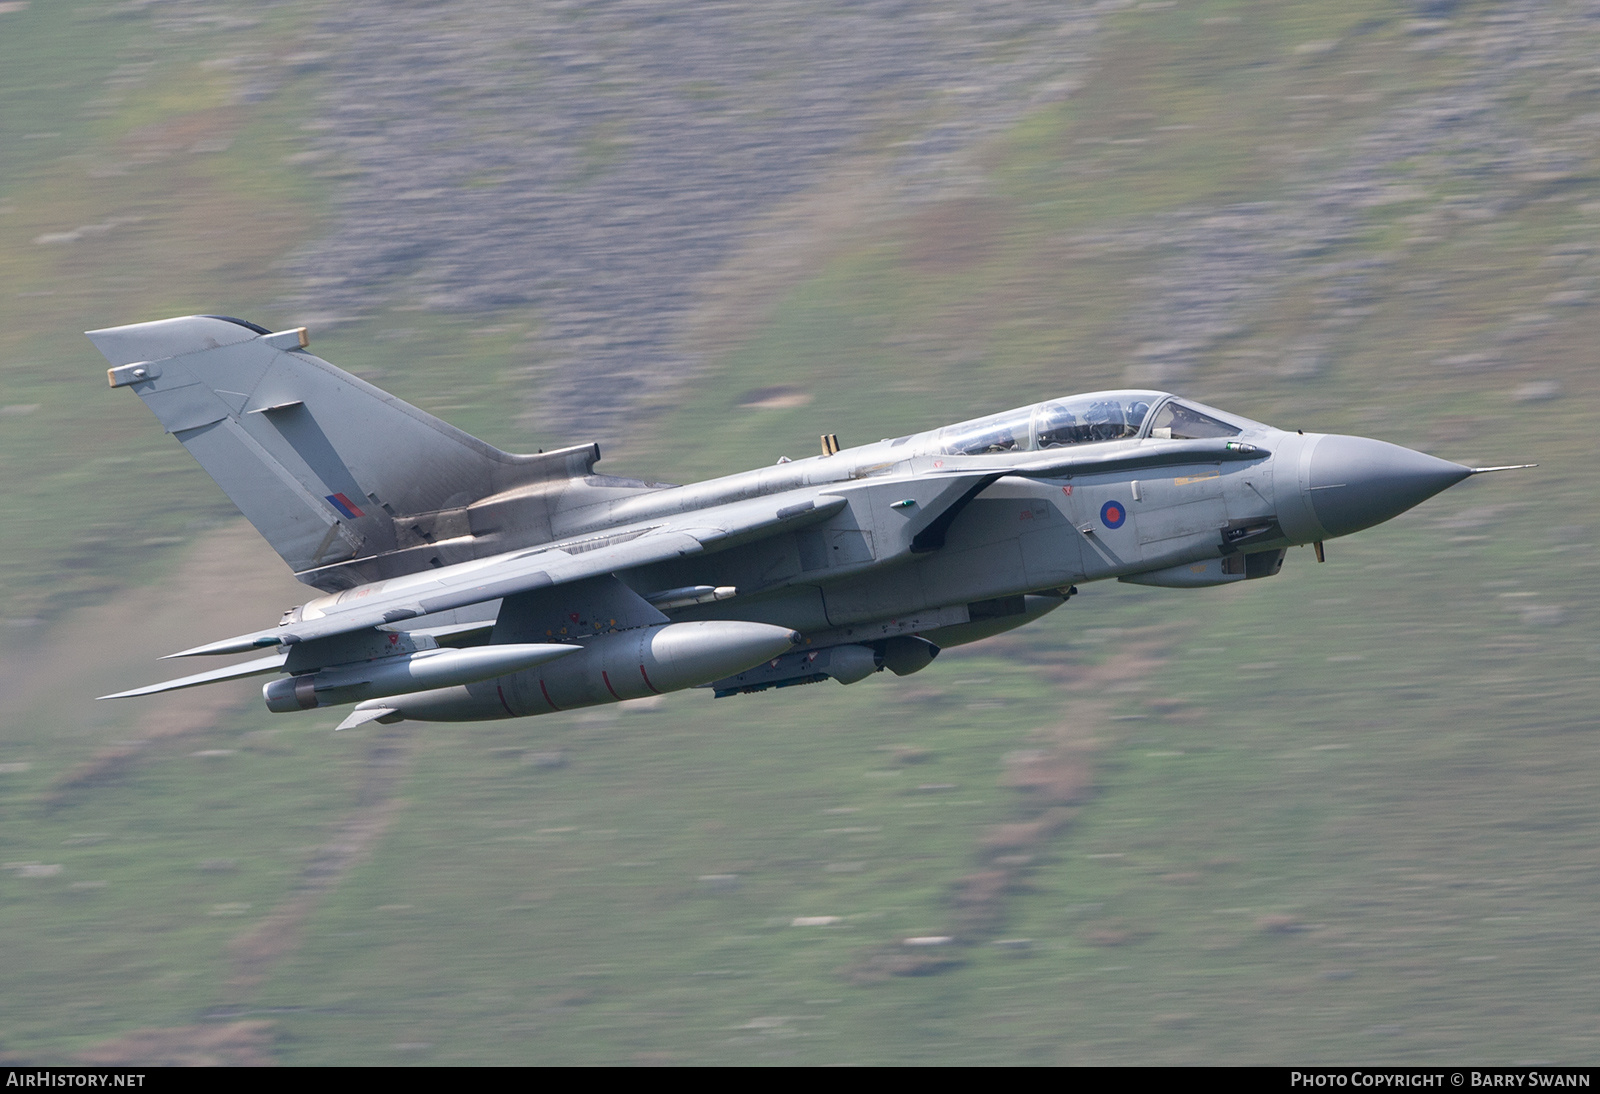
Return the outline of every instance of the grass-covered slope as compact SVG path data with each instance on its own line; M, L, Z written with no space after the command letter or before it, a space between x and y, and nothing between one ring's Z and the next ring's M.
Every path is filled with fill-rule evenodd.
M851 161L763 221L679 329L698 373L666 378L603 443L609 469L680 481L808 453L822 431L855 443L1096 386L1155 383L1284 426L1372 435L1469 463L1540 462L1539 470L1467 482L1386 526L1292 556L1274 580L1194 593L1096 585L1032 628L943 656L922 675L713 700L704 692L537 721L326 732L335 720L265 715L249 684L191 706L90 704L83 697L158 676L152 655L226 632L226 604L190 622L181 597L227 595L230 566L277 577L273 560L200 527L225 517L226 502L141 411L103 390L81 327L194 310L266 315L289 291L272 264L331 228L340 178L329 160L293 161L327 69L297 60L271 94L250 97L236 30L207 21L158 52L149 21L50 5L0 15L47 101L5 89L6 169L0 257L27 294L3 298L4 405L0 434L15 486L0 496L8 619L11 656L0 760L0 934L21 989L0 993L0 1050L13 1058L280 1059L286 1062L1300 1062L1589 1060L1599 1039L1592 910L1600 885L1593 642L1595 521L1588 436L1597 417L1592 306L1600 241L1593 22L1581 5L1210 3L1107 8L1070 94L1050 93L970 155L938 200L903 201L887 179L901 132L884 125ZM507 448L568 442L538 403L538 309L446 316L402 303L316 337L317 351ZM216 118L232 144L142 159L138 137ZM314 5L265 8L287 58L322 50ZM259 577L241 591L269 606L294 588ZM102 86L141 47L141 84ZM33 240L138 215L65 242Z

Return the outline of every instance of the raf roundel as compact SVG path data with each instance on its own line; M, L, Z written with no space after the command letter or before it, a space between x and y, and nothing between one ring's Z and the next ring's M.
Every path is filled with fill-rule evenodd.
M1109 529L1118 529L1124 524L1127 514L1125 507L1120 502L1113 500L1105 503L1100 510L1100 517L1104 525Z

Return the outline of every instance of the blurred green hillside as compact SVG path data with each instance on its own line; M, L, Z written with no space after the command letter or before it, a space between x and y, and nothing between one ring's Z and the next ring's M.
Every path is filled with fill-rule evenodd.
M83 329L201 311L297 326L306 248L336 234L360 170L316 143L341 95L331 8L308 0L245 7L185 2L0 5L0 449L9 477L0 499L0 1057L17 1062L1327 1064L1588 1062L1600 1048L1600 817L1597 813L1595 500L1589 439L1600 416L1593 303L1600 278L1600 21L1584 3L1150 3L1101 6L1075 78L960 154L947 189L911 195L892 182L909 123L892 111L832 170L755 218L677 329L684 370L603 393L616 408L605 435L570 435L540 386L563 375L549 315L533 304L434 309L397 294L311 331L315 353L513 451L599 440L610 472L682 482L810 453L824 431L855 444L1070 392L1134 383L1161 386L1283 427L1370 435L1471 464L1538 462L1538 470L1469 481L1385 526L1291 557L1275 580L1193 593L1098 584L1030 628L946 653L923 674L714 700L704 691L535 720L330 730L338 719L268 715L250 683L112 705L91 696L162 678L161 653L250 628L300 594L212 483L124 392L108 392Z

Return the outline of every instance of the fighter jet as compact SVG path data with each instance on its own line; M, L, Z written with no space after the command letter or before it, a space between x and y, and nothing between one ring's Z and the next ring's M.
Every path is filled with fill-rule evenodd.
M1018 628L1060 607L1082 583L1103 579L1188 590L1276 576L1290 546L1325 542L1382 523L1470 476L1504 468L1470 468L1374 439L1283 430L1161 391L1119 390L1076 395L846 450L826 434L819 455L683 486L596 474L596 443L525 456L500 451L310 354L305 328L274 332L233 317L191 316L88 332L110 363L109 385L130 388L201 465L305 584L321 592L265 628L168 655L182 657L262 652L260 658L102 698L122 698L265 674L265 705L276 713L355 704L339 728L404 720L455 721L525 717L701 687L725 697L828 680L850 685L884 669L901 677L925 669L942 650Z

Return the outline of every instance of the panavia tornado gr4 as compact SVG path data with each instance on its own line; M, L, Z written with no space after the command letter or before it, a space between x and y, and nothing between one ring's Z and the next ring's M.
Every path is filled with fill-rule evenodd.
M1383 522L1485 468L1470 468L1373 439L1288 432L1159 391L1115 390L1065 398L846 450L825 435L820 455L680 487L597 474L595 443L533 455L507 454L309 354L304 329L274 333L235 318L192 316L89 332L110 363L109 384L133 390L317 596L260 630L171 654L183 657L260 651L264 657L105 698L140 695L265 674L264 701L277 713L354 704L340 728L405 719L455 721L532 716L702 686L727 696L832 679L848 685L884 669L902 676L927 668L940 651L1022 626L1059 607L1082 582L1106 579L1187 589L1275 576L1289 546L1321 543Z

